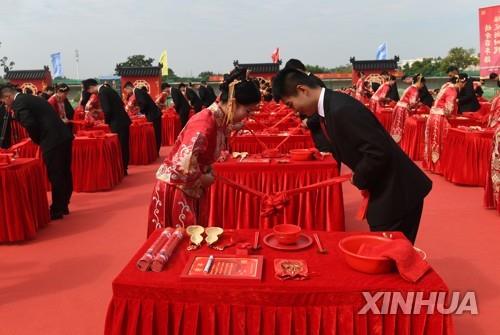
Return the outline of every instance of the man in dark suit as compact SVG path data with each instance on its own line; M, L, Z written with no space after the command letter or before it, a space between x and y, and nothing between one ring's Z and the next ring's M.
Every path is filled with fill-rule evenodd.
M9 148L11 145L11 117L4 104L0 102L0 148L5 149Z
M189 86L186 91L186 95L191 105L195 111L197 113L201 111L203 105L202 101L196 92L194 85L191 83L189 83Z
M50 210L52 220L63 218L63 214L69 214L69 209L68 207L73 189L72 181L71 166L72 147L73 135L45 99L40 97L18 93L16 90L9 86L2 86L0 89L0 98L7 106L11 106L15 113L15 117L28 132L33 142L39 145L47 168L48 177L51 183L52 191L52 204Z
M344 162L353 172L352 183L358 188L369 192L370 196L367 213L368 223L372 231L402 231L413 244L416 237L423 207L423 200L433 187L431 181L409 158L393 140L373 114L360 102L348 95L320 87L311 77L300 71L292 69L284 69L278 74L273 82L273 94L278 96L292 108L308 116L319 113L322 127L331 144L331 152L339 164Z
M134 94L136 103L140 110L140 113L146 116L146 119L153 124L155 135L156 144L158 153L159 153L161 146L161 117L162 115L160 110L147 91L145 87L141 88L135 88L131 82L127 82L124 87L124 91L128 94Z
M84 90L91 94L93 93L98 94L100 105L105 117L105 122L109 125L112 132L117 134L121 145L122 157L125 175L128 175L129 151L129 129L131 121L125 110L123 101L122 100L116 91L107 85L99 85L95 79L87 79L82 82Z
M203 106L208 107L215 102L216 98L216 95L212 87L207 85L206 81L202 81L198 91L199 91L199 95L202 102Z
M181 127L184 128L189 118L190 106L188 101L185 95L186 93L186 88L185 84L181 83L178 88L172 87L171 90L172 98L176 112L180 115Z
M464 112L475 112L479 110L481 106L478 101L474 90L473 79L468 77L465 73L466 78L467 77L465 85L460 91L458 95L458 113L461 114ZM450 66L447 70L447 75L451 78L460 74L456 66Z

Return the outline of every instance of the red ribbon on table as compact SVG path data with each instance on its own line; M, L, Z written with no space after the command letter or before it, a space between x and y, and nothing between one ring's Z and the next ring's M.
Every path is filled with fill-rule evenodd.
M342 183L351 179L352 174L347 174L341 176L332 178L306 186L271 194L267 194L243 185L242 185L227 178L217 175L218 180L240 191L245 192L260 198L261 198L262 203L260 215L266 217L275 215L281 212L289 203L289 197L293 195L319 189L328 186ZM361 220L365 218L366 211L369 199L368 192L366 191L362 191L363 199L361 206L357 213L356 218Z

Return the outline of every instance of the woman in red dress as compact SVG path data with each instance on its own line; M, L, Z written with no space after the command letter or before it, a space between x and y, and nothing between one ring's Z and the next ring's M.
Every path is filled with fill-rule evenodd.
M198 201L203 195L206 189L213 183L215 178L211 165L218 159L221 152L226 146L226 140L231 130L241 126L241 122L252 111L257 109L260 102L260 92L258 86L246 77L246 69L235 68L221 86L220 103L216 102L193 116L188 122L179 135L172 150L162 164L156 174L157 181L153 191L148 220L148 235L152 233L154 229L169 226L185 226L197 223L198 209Z
M72 118L68 114L66 110L66 104L67 96L70 90L69 86L63 83L56 86L56 92L48 100L48 102L53 108L65 124L68 124L70 118Z
M405 121L408 116L412 115L417 106L419 102L419 91L425 83L425 78L420 74L416 74L412 79L412 85L407 88L404 92L401 98L397 103L393 113L393 120L391 128L390 133L396 143L400 143L403 136L404 127Z
M85 105L85 115L86 113L85 119L91 121L91 122L100 121L104 121L104 114L100 106L100 104L99 99L97 94L93 93L90 97Z
M370 104L370 109L371 109L373 113L377 112L378 107L382 104L389 100L387 96L391 88L391 84L395 83L394 82L393 79L387 76L384 76L384 83L381 84L373 95L371 96L369 104Z
M423 168L433 173L442 174L441 157L444 143L450 126L447 117L456 113L458 106L457 100L458 90L464 87L466 81L465 77L455 76L442 86L430 111L430 114L426 124Z

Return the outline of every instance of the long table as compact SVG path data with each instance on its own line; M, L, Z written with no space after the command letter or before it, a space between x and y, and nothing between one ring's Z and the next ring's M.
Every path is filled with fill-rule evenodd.
M373 275L356 272L347 265L338 247L339 240L351 234L338 232L317 232L327 250L328 254L318 254L314 245L302 251L286 252L272 249L264 245L256 254L264 256L262 280L185 279L180 276L191 253L204 256L222 253L209 249L205 246L196 251L186 252L187 238L177 248L164 271L159 273L140 272L135 264L161 232L157 230L134 256L113 282L113 295L107 311L105 330L105 335L146 334L193 335L197 334L218 335L263 334L275 335L331 334L368 335L377 334L394 335L426 334L435 335L454 335L451 315L443 315L436 312L427 315L425 306L418 314L402 314L399 308L397 314L376 315L372 313L357 314L366 303L363 292L401 292L404 297L410 292L423 292L425 298L432 292L448 292L448 287L435 271L431 270L417 284L406 282L396 273ZM281 281L275 277L273 263L275 258L300 259L307 261L310 278L302 281ZM253 230L240 230L239 234L252 243L254 234ZM235 251L227 248L224 254L231 254ZM261 236L265 236L269 231L261 231Z
M242 152L247 152L253 154L261 153L264 149L262 147L253 135L248 134L244 135L239 135L231 137L229 141L233 151ZM285 143L279 147L279 151L282 153L288 153L290 149L294 149L311 148L315 146L310 135L306 135L291 135ZM257 134L258 139L267 145L268 149L273 149L287 137L288 133L286 132L274 135Z

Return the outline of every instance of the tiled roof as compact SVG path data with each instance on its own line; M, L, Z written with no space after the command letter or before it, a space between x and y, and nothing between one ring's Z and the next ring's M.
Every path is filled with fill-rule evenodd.
M232 65L237 66L244 68L246 68L256 73L277 73L280 69L280 64L282 63L253 63L241 64L237 61L234 61Z
M394 59L384 60L355 60L354 56L350 60L353 66L353 70L357 71L380 70L393 70L398 68L399 57L395 55Z
M44 79L46 75L46 72L49 72L48 68L44 68L46 69L28 70L10 70L6 73L5 78L5 79L10 80L37 80Z
M123 76L134 77L153 77L160 76L161 74L161 67L157 66L153 66L149 67L119 67L118 70L118 74L123 77Z

